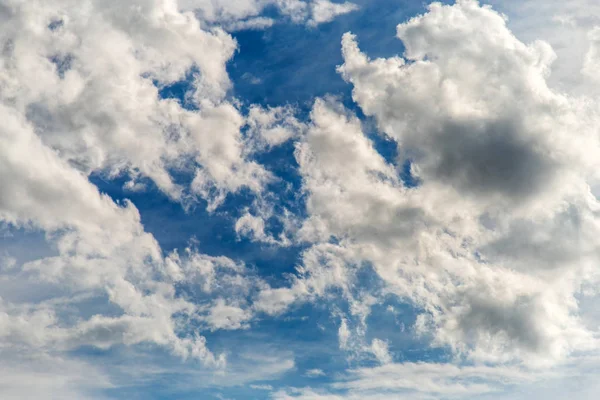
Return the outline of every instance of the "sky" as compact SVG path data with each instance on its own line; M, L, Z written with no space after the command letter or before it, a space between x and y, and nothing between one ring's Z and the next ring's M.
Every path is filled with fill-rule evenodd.
M597 399L600 395L600 291L600 131L600 7L591 0L417 1L405 0L0 0L0 399L117 400L121 399L422 400Z

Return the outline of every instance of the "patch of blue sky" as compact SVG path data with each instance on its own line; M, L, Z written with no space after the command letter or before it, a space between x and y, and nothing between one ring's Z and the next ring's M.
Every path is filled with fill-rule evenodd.
M197 105L188 97L191 95L193 88L194 77L199 73L199 69L197 67L193 67L187 71L185 78L183 80L167 84L162 84L154 79L153 83L159 90L159 97L163 99L174 99L178 101L184 109L191 110L197 110Z
M306 371L316 368L321 369L329 374L341 371L347 367L345 353L338 351L338 341L337 332L340 321L332 315L328 305L324 304L305 303L292 308L292 310L277 318L264 316L252 324L252 328L241 332L223 331L207 332L206 336L210 347L216 351L220 349L227 351L232 364L236 364L236 350L246 352L250 349L255 349L266 354L283 354L287 352L294 361L294 368L287 371L274 379L264 378L256 381L276 385L301 385L314 379L306 375Z
M234 95L246 102L273 106L285 104L293 104L304 110L309 110L315 97L333 94L341 97L344 104L351 109L357 108L351 103L351 86L346 83L336 71L336 67L343 63L341 52L341 38L344 33L350 31L357 35L362 49L372 57L388 56L403 53L404 49L401 42L395 36L397 24L425 10L424 3L416 1L394 1L388 0L368 1L355 1L360 6L359 10L339 16L334 21L311 28L300 25L280 23L264 31L248 30L233 33L239 45L239 50L227 69L234 84Z
M56 71L58 75L61 79L64 78L66 72L70 70L72 65L73 59L72 55L67 54L65 55L57 54L51 57L50 56L50 61L55 65Z
M416 319L421 310L410 303L403 301L394 295L383 296L383 301L373 306L366 322L368 328L365 339L368 343L375 339L379 339L387 342L392 361L397 362L414 361L439 362L448 361L451 356L450 350L442 347L432 347L430 338L416 334L414 330Z
M257 243L236 234L235 229L236 220L243 214L244 208L252 205L254 197L248 190L242 189L239 193L229 195L218 209L211 213L206 210L206 204L201 202L191 209L185 210L181 204L173 201L157 189L151 182L147 182L147 190L139 192L128 191L122 187L128 178L122 177L108 180L96 174L89 178L102 192L108 194L113 200L121 202L128 199L138 208L144 228L154 236L165 253L177 249L181 251L191 245L200 252L212 256L225 256L237 261L241 261L275 284L283 284L283 274L293 272L300 261L301 251L305 249L305 245L295 245L286 247ZM269 233L277 233L277 226ZM271 226L276 225L277 221L271 221Z
M253 159L262 165L274 175L275 179L268 183L265 189L264 200L268 201L273 205L275 217L266 221L265 228L266 233L274 237L278 237L283 231L284 227L280 216L283 216L286 211L291 213L297 218L302 220L307 217L306 206L306 194L302 189L302 178L299 173L297 161L294 155L295 149L295 142L288 141L267 151L259 154Z
M54 19L56 20L52 20L48 25L48 29L51 31L55 31L59 29L64 25L64 21L61 19Z

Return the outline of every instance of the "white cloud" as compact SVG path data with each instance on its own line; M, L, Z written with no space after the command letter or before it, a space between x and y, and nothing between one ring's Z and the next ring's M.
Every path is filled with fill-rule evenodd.
M5 51L0 59L0 114L3 120L0 181L4 189L0 198L0 218L15 227L30 226L46 231L58 251L55 256L34 260L16 268L25 280L34 277L68 296L84 289L96 296L105 296L122 311L122 315L96 316L67 327L51 307L26 312L11 304L5 317L10 321L38 321L41 346L55 340L73 345L92 344L105 347L118 343L133 344L148 341L162 344L183 355L196 354L210 363L212 355L204 347L203 338L181 338L173 314L198 312L197 306L175 295L174 283L199 284L208 291L217 281L222 293L248 295L248 285L258 284L243 277L243 268L230 261L188 253L182 261L175 253L165 258L156 240L143 230L137 210L131 203L116 204L88 181L90 173L131 174L130 190L144 189L134 180L146 176L172 198L185 201L183 195L190 191L207 199L211 210L229 193L247 187L259 193L270 176L260 165L246 160L248 152L240 131L247 122L235 105L224 99L230 85L225 66L237 46L233 38L219 29L204 29L192 13L180 10L177 1L138 1L134 6L120 2L90 1L84 5L63 0L51 4L5 1L0 8L3 29L0 35ZM243 328L250 317L247 304L227 304L217 301L213 306L203 308L205 322L214 329ZM158 89L184 79L190 71L194 73L186 99L198 109L190 111L174 100L159 99ZM255 135L263 135L262 129L277 131L277 119L285 118L290 126L294 124L290 111L276 108L262 125L252 127ZM196 175L189 189L173 182L170 169L195 169ZM269 144L277 144L288 137L265 132ZM218 272L229 269L231 274Z
M347 349L348 347L348 343L350 336L350 331L348 327L347 323L345 319L342 319L340 326L338 330L338 335L339 345L340 349Z
M17 265L17 260L13 257L9 256L11 255L3 254L5 255L0 256L0 271L5 271L14 269Z
M492 392L498 390L503 384L520 383L529 381L533 378L524 371L508 368L464 367L460 367L450 364L405 363L403 364L389 364L381 367L357 369L350 372L351 377L348 382L335 384L334 387L343 388L360 392L381 391L402 391L406 390L450 397L457 397Z
M389 347L388 343L382 340L376 338L372 340L371 347L371 351L377 360L382 364L387 364L392 361L392 357L389 351Z
M459 366L449 363L408 362L400 364L389 364L384 366L351 369L324 388L317 389L308 387L300 388L288 388L277 391L273 396L277 399L311 399L315 400L340 399L366 399L370 400L391 398L414 399L492 399L497 400L520 399L561 399L569 396L584 399L593 399L599 394L597 382L598 360L597 356L575 358L572 363L543 371L531 370L514 366Z
M311 17L307 24L314 26L323 23L329 22L336 18L337 16L345 14L358 10L360 8L355 4L350 2L338 3L334 3L328 0L314 0L311 4Z
M247 210L236 222L234 226L236 234L240 237L245 237L254 242L258 242L273 245L285 247L291 244L289 237L296 229L295 223L296 219L286 210L282 213L276 215L273 209L261 207L261 206L270 202L266 199L259 199L255 203L258 215L253 215ZM278 218L283 225L284 229L280 234L275 237L265 231L265 222L271 217Z
M210 367L224 367L224 356L211 353L199 329L244 329L253 314L248 301L250 287L265 284L246 275L245 267L225 258L207 257L190 250L181 258L176 252L165 256L153 236L144 231L137 208L128 201L118 204L88 181L90 173L130 174L133 182L140 177L149 177L163 192L180 201L190 192L204 196L213 209L226 194L247 186L258 193L270 175L260 166L247 160L240 129L247 122L236 107L224 98L231 85L224 66L237 46L231 36L218 29L204 30L193 14L179 11L175 1L125 3L110 1L75 2L64 0L52 3L0 1L1 41L4 51L0 57L0 117L4 122L0 134L0 222L13 228L31 228L44 231L52 250L49 255L22 263L11 262L2 267L3 282L10 280L25 290L0 302L0 339L3 345L47 355L89 346L105 349L115 346L134 346L147 343L162 347L178 357L195 358ZM173 100L159 99L158 88L181 80L194 69L188 101L199 109L189 110ZM170 169L196 169L196 176L190 189L174 183ZM201 288L206 298L193 302L180 290ZM200 328L194 329L182 321L195 321ZM217 296L229 296L227 304Z
M235 230L238 235L247 236L257 241L269 241L274 239L267 236L264 230L265 230L264 222L262 218L253 215L247 212L237 220L235 226Z
M249 110L247 122L249 129L247 134L248 138L248 146L254 151L262 150L277 146L293 138L297 137L303 132L306 127L301 122L297 120L294 114L295 110L289 106L283 106L266 108L256 105L252 105Z
M310 369L305 372L305 376L309 377L313 377L326 376L325 372L323 370L319 369Z
M227 29L230 31L253 30L262 30L266 29L270 27L275 23L275 19L264 17L256 17L241 21L237 21L227 25Z
M340 396L332 394L325 393L322 391L316 391L310 388L291 388L287 390L282 390L278 391L273 394L273 398L277 400L290 400L294 399L309 400L343 400L345 397Z
M43 143L84 174L99 172L115 175L123 173L150 177L163 192L180 201L186 189L174 182L170 170L198 167L198 176L192 189L215 204L227 193L245 186L258 191L269 175L259 166L244 159L240 129L245 117L224 98L231 85L225 67L237 47L233 38L219 29L204 30L192 13L179 11L175 1L138 1L136 8L116 2L94 1L82 6L69 0L48 5L41 5L36 2L16 3L8 2L2 10L3 28L0 38L6 45L1 65L2 103L30 124ZM185 109L176 100L159 98L159 89L187 78L191 72L190 89L186 95L187 101L197 107L197 111ZM212 134L217 129L221 135Z
M206 321L212 329L218 329L235 330L244 328L248 328L247 322L251 319L252 315L250 310L245 310L234 305L230 305L226 304L225 299L220 298L215 301L215 304L211 306L209 314L206 318Z
M406 47L404 57L371 60L359 50L354 36L346 34L342 40L344 63L339 69L344 78L353 85L353 97L366 115L374 117L381 132L397 143L400 156L393 166L383 159L363 133L359 120L332 100L317 100L311 114L311 124L296 151L307 199L308 218L300 231L300 239L317 244L306 252L299 278L288 288L262 294L270 297L271 311L281 312L287 303L325 295L328 287L350 288L357 269L370 264L390 292L423 310L414 329L433 338L433 345L449 346L459 358L495 363L518 362L534 366L553 365L575 352L596 348L596 330L583 323L577 299L583 286L597 283L595 239L598 235L597 200L589 191L597 180L598 140L595 130L597 119L593 98L568 96L549 88L546 82L555 55L549 45L540 41L525 45L510 32L502 15L473 1L463 0L449 7L434 2L427 13L398 26L398 35ZM399 166L409 159L422 182L417 188L405 187L399 178ZM321 254L318 262L313 263L310 254ZM334 237L337 244L324 244Z

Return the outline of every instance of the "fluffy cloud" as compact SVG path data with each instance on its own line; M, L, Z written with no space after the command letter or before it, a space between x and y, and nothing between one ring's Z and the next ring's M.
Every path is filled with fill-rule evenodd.
M577 299L583 287L597 281L598 204L589 187L595 185L599 145L595 129L597 118L592 98L568 96L549 88L546 82L555 55L549 44L539 41L524 45L510 32L502 15L473 1L463 0L449 7L433 2L427 13L398 26L397 34L407 48L403 57L371 60L359 50L354 36L346 33L342 42L344 63L338 70L353 87L353 97L366 115L373 117L382 133L397 143L399 157L391 163L382 158L364 134L359 120L333 101L317 100L311 115L312 123L296 152L307 197L308 218L300 231L301 239L318 244L307 252L302 276L289 288L269 293L277 311L288 302L326 293L326 287L354 287L357 269L370 264L384 283L386 292L394 293L422 310L414 329L468 360L490 362L522 362L528 365L550 365L565 359L572 352L596 347L595 330L583 323ZM415 188L402 184L399 168L409 162L422 183ZM343 253L333 278L331 263L322 261ZM342 320L340 343L349 342L349 328ZM311 263L309 255L316 249L322 250L320 263Z
M151 178L162 191L179 200L187 189L175 183L170 171L180 169L196 169L198 174L191 190L217 202L228 192L247 186L258 191L268 175L261 167L244 159L240 129L245 122L239 111L224 98L231 85L224 66L236 48L236 42L220 29L204 30L191 12L179 12L177 3L170 1L152 2L140 1L134 5L115 2L87 2L83 4L64 1L49 6L38 2L7 1L3 4L1 17L4 27L0 37L4 50L1 65L2 103L27 121L45 145L56 151L59 157L85 174L100 171L114 175L126 173L134 180L139 176ZM162 88L185 79L191 82L185 100L195 111L171 99L161 99L158 92Z
M184 279L173 272L173 265L186 273L184 277L195 281L194 257L179 268L175 258L164 259L160 248L152 236L144 231L136 208L131 204L118 205L92 185L81 171L74 168L36 134L35 126L13 108L4 105L0 108L5 125L1 132L2 149L0 181L4 188L0 205L2 221L17 227L22 226L45 230L56 249L56 255L27 262L21 269L14 266L6 270L8 278L42 285L46 294L41 302L34 300L40 293L14 303L10 298L3 299L1 315L4 321L0 336L4 343L41 349L50 348L68 349L90 344L104 349L117 344L132 344L150 342L165 346L181 356L195 356L211 364L223 363L207 350L202 337L185 334L179 336L174 314L193 314L197 306L176 296L173 282ZM89 295L101 303L108 299L100 314L86 317L85 305ZM220 261L207 259L209 274L214 275L214 266Z
M214 209L227 193L246 187L259 193L270 175L259 165L246 159L247 153L241 131L247 120L226 96L230 83L224 66L237 46L233 38L220 29L203 29L193 13L180 11L175 1L140 1L133 3L97 1L24 2L1 1L0 114L4 126L0 130L0 222L12 229L44 232L49 246L48 254L22 263L3 255L1 283L11 282L21 290L4 292L0 302L1 346L15 348L15 359L29 353L51 358L54 354L92 345L101 349L148 344L161 347L181 358L194 358L211 367L224 367L225 357L211 353L200 330L244 329L253 314L248 299L256 288L266 286L259 280L248 275L244 266L224 257L208 257L193 250L165 255L154 237L144 230L137 208L128 201L117 204L89 181L90 174L127 175L133 180L128 187L137 188L136 178L150 178L167 196L185 203L190 196L202 195ZM183 80L191 82L184 104L158 96L161 88ZM174 182L172 170L184 171L195 176L189 189Z

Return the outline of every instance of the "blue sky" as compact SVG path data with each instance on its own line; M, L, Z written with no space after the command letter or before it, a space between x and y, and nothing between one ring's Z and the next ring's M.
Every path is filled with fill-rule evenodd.
M297 0L137 0L126 4L89 0L80 7L71 0L42 4L0 0L0 39L4 49L0 61L0 184L0 398L121 399L522 399L597 398L600 388L593 379L600 365L597 301L598 265L600 141L596 132L600 57L600 9L591 2L569 6L555 1L457 2Z

